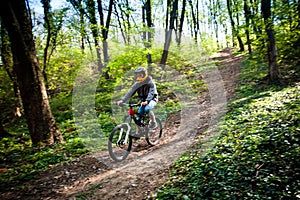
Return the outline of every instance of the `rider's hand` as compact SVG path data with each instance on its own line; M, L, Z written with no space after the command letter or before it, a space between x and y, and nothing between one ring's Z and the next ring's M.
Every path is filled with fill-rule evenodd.
M120 100L115 103L119 106L123 103L123 102L124 101Z
M141 103L142 106L145 106L149 103L146 101Z

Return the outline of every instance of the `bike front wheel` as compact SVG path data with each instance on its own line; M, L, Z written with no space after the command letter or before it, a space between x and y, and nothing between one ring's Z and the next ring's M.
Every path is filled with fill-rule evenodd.
M156 118L156 121L157 125L155 128L151 129L150 127L146 134L146 140L149 145L153 146L159 143L160 140L162 136L162 126L161 122L159 118Z
M118 162L122 161L122 160L126 159L129 154L131 150L132 143L132 139L127 132L129 131L130 127L127 123L122 123L124 124L117 125L110 134L110 136L108 142L108 149L110 157L114 160Z

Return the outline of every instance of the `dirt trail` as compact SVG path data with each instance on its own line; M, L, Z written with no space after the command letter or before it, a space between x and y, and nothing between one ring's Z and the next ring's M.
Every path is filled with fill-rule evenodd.
M20 199L24 200L29 199L60 199L75 199L81 197L81 199L145 199L154 192L163 184L168 177L170 167L178 157L180 157L184 152L193 150L193 145L200 141L208 144L209 139L216 135L213 128L222 113L226 112L226 104L228 100L232 99L237 83L240 67L241 57L235 57L228 48L217 54L212 58L221 61L218 70L213 70L208 73L202 74L204 80L209 82L208 87L208 91L202 93L197 99L198 106L189 108L180 115L174 115L164 127L173 127L164 131L164 139L158 146L150 147L143 139L136 142L130 155L125 161L118 163L112 161L109 157L107 152L104 152L79 158L74 161L54 167L41 173L32 180L24 184L19 190L13 189L7 192L0 194L0 199ZM202 134L206 129L210 129L210 134L204 136ZM203 152L210 145L203 145ZM184 123L186 128L179 125ZM189 119L183 122L182 119Z

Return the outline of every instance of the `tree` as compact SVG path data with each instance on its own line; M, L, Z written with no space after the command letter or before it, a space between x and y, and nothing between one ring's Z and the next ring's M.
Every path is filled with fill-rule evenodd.
M33 39L31 20L29 16L25 1L25 0L13 0L9 1L2 1L1 4L0 13L2 21L7 29L11 43L11 47L13 55L13 59L17 80L19 87L24 109L24 111L29 131L33 145L50 145L56 141L63 142L63 139L52 114L50 107L41 69L37 59L35 45Z
M80 29L81 41L81 45L82 53L86 52L85 51L85 35L86 37L85 24L84 18L85 14L86 14L82 4L82 0L67 0L71 3L75 10L77 10L79 12L80 24Z
M44 17L45 25L44 25L47 31L46 44L44 50L43 67L43 74L46 85L46 88L48 88L47 83L47 73L46 75L47 66L48 50L50 46L50 42L52 35L53 31L53 26L51 12L50 0L41 0L42 5L43 3L44 11Z
M101 71L103 70L103 65L101 57L99 41L99 33L97 19L96 17L95 4L94 0L85 0L85 1L87 8L88 18L90 22L90 25L92 33L94 40L94 42L96 50L98 62L98 70Z
M265 28L268 38L268 42L267 49L269 65L269 78L271 82L275 82L279 80L278 68L277 61L277 50L275 37L273 29L273 23L271 17L271 0L262 0L261 9L265 24Z
M185 12L186 4L186 0L183 0L182 5L182 9L180 18L179 31L178 41L178 45L180 45L181 41L183 26L185 14L186 10Z
M244 0L244 12L246 24L245 30L246 36L247 41L246 42L248 47L248 51L250 55L252 52L251 44L250 35L250 15L251 17L250 9L248 4L248 0Z
M151 48L152 38L153 40L152 31L152 25L153 27L152 21L151 6L151 2L150 0L146 0L146 1L142 7L142 20L144 27L147 25L147 27L146 31L143 32L143 40L146 48ZM147 58L148 70L149 74L150 74L152 70L151 67L152 61L152 57L150 53L148 51L146 57Z
M232 30L233 44L234 46L234 37L237 37L238 43L239 41L239 46L240 50L238 51L244 51L244 46L242 40L242 38L240 37L238 29L237 29L233 18L233 14L231 0L227 0L227 7L230 20ZM238 23L238 18L237 21Z
M120 1L119 0L117 4L119 11L120 9L120 14L117 10L115 6L115 10L118 20L119 26L122 32L123 32L122 34L124 38L124 42L129 44L131 40L130 33L131 29L132 29L130 21L130 14L132 11L132 9L129 5L129 4L128 0L123 0L126 2Z
M176 14L178 9L178 0L174 0L173 4L172 5L172 9L170 15L170 24L169 29L166 29L166 35L165 39L164 48L161 59L160 63L162 67L163 71L167 60L169 48L170 46L172 34L172 30L174 30L174 23L176 18ZM167 14L168 16L168 11ZM166 24L168 24L167 22ZM167 21L168 23L168 20Z
M114 2L115 1L111 0L109 1L109 5L108 12L106 22L104 25L104 17L102 5L102 1L101 0L97 0L98 4L98 10L100 17L100 21L102 37L103 50L104 62L104 67L102 68L106 68L106 66L110 59L109 56L108 49L108 45L107 41L109 29L111 18L112 10ZM106 78L110 78L109 77L108 73L105 73Z
M196 16L194 10L193 5L191 0L187 0L189 1L189 4L191 8L192 15L193 29L194 33L195 43L197 43L197 41L198 33L197 35L198 29L197 30L198 25L196 24L198 24Z
M50 0L41 0L44 10L44 26L47 32L46 41L45 48L44 46L43 65L43 70L42 70L46 86L46 88L48 88L47 67L54 49L56 48L57 38L58 33L62 27L64 8L61 13L57 13L53 14L51 10ZM56 22L54 16L58 17L58 22Z

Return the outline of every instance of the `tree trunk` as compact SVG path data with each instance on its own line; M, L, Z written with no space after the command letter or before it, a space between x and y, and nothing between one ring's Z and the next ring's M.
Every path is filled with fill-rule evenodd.
M94 39L94 43L96 51L98 62L98 70L101 71L103 70L103 63L102 63L100 47L99 42L99 34L97 21L95 8L95 4L94 0L86 0L88 14L89 16L89 20L91 25L90 25L92 33Z
M273 29L273 23L271 17L271 0L262 0L261 9L265 24L265 27L268 38L268 44L267 49L269 64L269 78L271 82L277 82L279 79L278 67L277 62L277 50L274 32Z
M166 38L165 39L164 48L160 63L162 67L163 71L164 70L166 63L168 55L168 53L171 41L172 34L172 30L174 29L175 16L178 8L178 0L175 0L173 3L171 14L170 21L170 26L169 30L167 30Z
M182 5L182 9L180 18L179 33L178 42L178 46L180 46L181 42L182 33L184 20L185 12L186 4L186 0L183 0Z
M86 33L85 28L84 15L85 13L83 8L82 3L83 2L79 1L80 2L79 7L80 22L80 26L81 42L81 46L82 52L84 55L85 51L85 39Z
M240 37L238 32L235 26L235 23L233 17L233 13L231 9L232 8L231 1L232 0L227 0L227 7L228 11L231 24L232 32L233 37L237 37L237 39L239 44L240 50L238 51L244 51L244 47L241 37ZM234 43L234 38L233 40L233 45Z
M1 3L1 18L7 29L10 39L12 48L14 65L15 65L17 79L23 103L25 115L33 145L49 145L56 141L63 142L63 139L52 115L45 86L43 80L42 72L37 59L31 26L31 19L29 18L26 6L25 1L15 0L5 1Z
M47 89L48 87L48 80L46 70L47 72L47 66L48 50L50 46L50 42L52 35L52 30L53 28L51 22L52 19L50 11L51 7L50 4L50 0L41 0L42 3L44 8L44 18L45 24L44 26L47 31L46 43L45 45L43 59L43 70L42 70L46 87Z
M213 19L214 26L213 24L213 26L216 40L218 48L220 48L219 35L219 31L218 16L218 4L219 6L220 2L214 0L210 2L212 3L211 8L212 6L211 11L211 16Z
M252 54L252 51L250 37L250 15L251 15L248 3L248 0L244 0L244 12L245 16L246 26L245 30L246 36L247 41L246 41L248 48L249 55L250 54Z
M116 6L116 4L114 4L114 8L115 14L117 18L118 23L121 33L123 39L125 44L127 44L127 38L126 40L125 30L123 29L121 19L120 21L121 17L119 15L118 10Z
M198 33L197 26L197 20L195 14L193 5L191 0L189 0L189 6L190 4L192 14L193 26L194 35L195 43L197 43L197 34L198 36L197 31Z
M120 11L120 17L118 14L119 21L119 25L121 28L123 24L123 29L126 42L124 42L129 44L131 40L130 36L130 32L131 28L129 17L130 18L129 12L130 14L128 7L129 9L129 4L127 0L125 2L125 6L124 5L119 3L117 4ZM125 11L124 8L124 6L125 7Z
M106 66L110 59L109 56L108 49L108 45L107 41L109 29L111 18L112 10L114 2L115 1L111 0L109 2L109 7L106 22L104 25L104 18L102 6L102 2L101 0L97 0L98 4L98 10L100 17L100 21L102 36L103 51L104 61L104 67L102 68L106 68ZM108 73L106 71L105 76L107 80L109 77Z
M147 29L143 34L143 38L145 46L145 48L151 48L152 44L151 45L153 37L152 34L152 22L151 5L151 0L146 0L146 1L142 8L142 16L143 24L147 24ZM152 70L151 66L152 62L152 57L150 53L148 53L146 54L148 69L148 73L151 74Z

